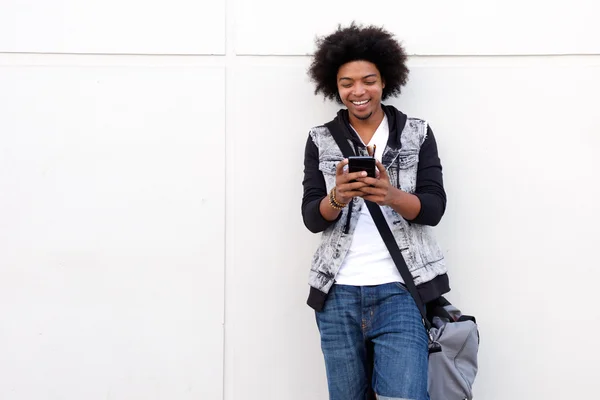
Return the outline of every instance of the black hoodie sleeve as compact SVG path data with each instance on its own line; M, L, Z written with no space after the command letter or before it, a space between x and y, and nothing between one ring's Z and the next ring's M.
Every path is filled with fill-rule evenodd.
M434 226L439 223L445 211L446 205L446 194L443 185L442 166L438 154L436 141L433 133L430 127L428 126L427 136L422 145L420 150L415 194L419 199L421 203L421 209L418 215L414 219L408 222L417 224Z
M323 231L328 227L336 222L340 218L341 214L336 221L329 221L324 218L320 212L320 202L328 194L324 178L322 173L319 169L319 152L317 147L309 134L305 149L304 164L303 197L302 202L302 214L305 226L313 233L318 233Z

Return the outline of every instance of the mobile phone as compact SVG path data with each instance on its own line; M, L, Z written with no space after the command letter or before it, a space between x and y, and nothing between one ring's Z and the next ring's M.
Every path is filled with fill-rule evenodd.
M376 177L376 165L375 158L371 156L352 156L347 158L349 161L348 166L348 170L351 174L353 172L366 171L368 176L374 178Z

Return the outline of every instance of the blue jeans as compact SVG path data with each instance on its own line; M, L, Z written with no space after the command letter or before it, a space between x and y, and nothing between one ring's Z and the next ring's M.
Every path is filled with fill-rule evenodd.
M363 286L333 285L329 293L322 311L316 313L317 324L320 332L322 349L325 360L330 400L366 400L370 385L380 400L430 400L427 392L428 354L428 338L417 307L408 290L401 283L389 283L375 286ZM371 357L373 363L371 372Z

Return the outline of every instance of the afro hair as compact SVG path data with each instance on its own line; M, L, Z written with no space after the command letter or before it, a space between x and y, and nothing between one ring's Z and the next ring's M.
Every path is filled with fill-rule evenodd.
M380 27L372 26L361 26L353 22L350 26L343 28L340 24L337 30L328 36L318 37L316 41L317 48L307 74L316 85L315 94L321 93L326 99L335 100L340 104L337 85L337 74L339 69L343 64L354 61L367 61L375 64L380 73L385 84L382 95L382 100L399 95L402 87L407 83L409 70L406 65L407 56L404 49L391 33Z

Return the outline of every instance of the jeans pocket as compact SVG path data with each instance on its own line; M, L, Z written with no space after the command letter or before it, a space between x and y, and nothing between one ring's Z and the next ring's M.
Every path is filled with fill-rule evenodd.
M404 292L409 293L408 289L404 283L398 282L394 282L394 285Z

